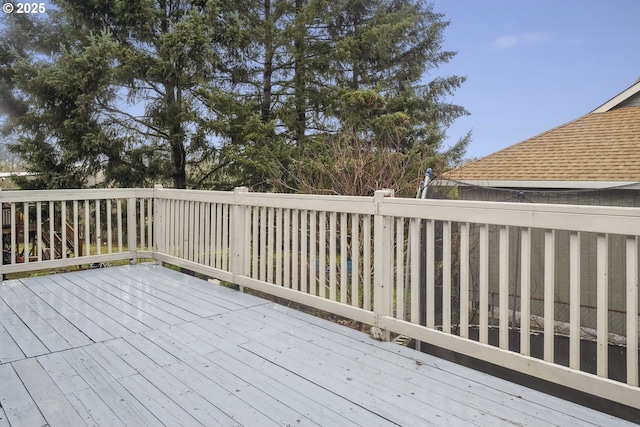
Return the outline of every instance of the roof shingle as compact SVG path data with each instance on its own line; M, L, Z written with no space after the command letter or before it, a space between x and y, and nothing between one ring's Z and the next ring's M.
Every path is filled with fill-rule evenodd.
M630 106L603 112L594 112L502 150L483 158L469 163L449 172L446 177L456 180L526 181L597 181L640 182L640 106Z

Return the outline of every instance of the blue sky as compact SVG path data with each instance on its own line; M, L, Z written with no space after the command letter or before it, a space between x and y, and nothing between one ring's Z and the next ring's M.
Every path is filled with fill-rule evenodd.
M468 79L450 100L465 107L472 115L457 120L447 131L449 145L470 130L474 133L467 154L469 158L481 157L521 141L586 114L633 84L640 76L640 24L640 0L434 0L434 10L443 14L452 22L445 31L444 49L458 52L451 62L435 71L432 75L465 75Z

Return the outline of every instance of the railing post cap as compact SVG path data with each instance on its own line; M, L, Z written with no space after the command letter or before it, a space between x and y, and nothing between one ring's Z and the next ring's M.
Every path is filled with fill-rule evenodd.
M235 194L240 193L249 192L249 191L248 187L244 186L240 186L242 187L235 187L233 191L234 193Z
M163 189L163 185L161 184L155 184L154 187L154 189Z
M394 190L392 189L382 189L380 190L376 190L374 194L374 201L377 202L381 201L383 198L388 197L394 197Z

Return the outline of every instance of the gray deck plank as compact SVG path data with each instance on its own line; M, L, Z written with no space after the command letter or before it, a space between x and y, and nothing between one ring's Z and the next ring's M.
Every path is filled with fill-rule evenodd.
M414 351L411 358L402 357L395 353L362 341L356 340L314 325L309 325L304 330L310 335L300 337L325 351L330 351L352 360L357 360L380 371L401 377L407 372L412 372L411 376L404 375L408 387L415 386L420 387L427 384L448 402L458 399L464 401L465 405L478 411L484 411L496 417L508 417L539 425L554 425L559 421L574 424L578 421L572 416L559 417L558 413L546 410L530 403L519 395L509 394L503 391L490 388L461 376L454 383L448 380L437 367L424 363L423 359L430 359ZM275 306L255 308L262 316L267 316L280 323L299 327L303 321L290 317L283 313ZM370 342L374 342L370 338L366 338ZM264 317L259 318L264 322Z
M25 357L23 352L0 321L0 364L10 362L15 360L19 360Z
M50 427L86 427L87 425L48 375L35 358L31 358L15 362L12 364L19 377L48 423Z
M456 402L449 402L425 388L410 387L390 373L379 371L356 360L337 360L331 351L326 351L275 328L270 332L268 326L263 324L260 328L262 333L240 347L263 357L272 362L323 387L328 389L348 400L352 400L385 418L398 423L408 420L413 424L451 425L458 423L469 425L507 425L498 420L475 411L468 411L464 405L454 406ZM245 327L239 319L233 319L238 320L233 327L240 332ZM420 405L423 396L433 401L430 405ZM299 327L295 333L304 334Z
M228 409L234 414L237 421L244 425L299 425L303 426L318 425L300 414L281 404L263 391L257 389L233 374L218 367L199 354L184 343L175 337L165 334L164 331L149 331L145 335L165 351L181 361L167 366L167 370L172 373L175 377L188 379L190 386L204 396L216 395L220 402L220 407Z
M157 368L155 369L146 369L140 372L145 378L205 426L240 426L242 425L227 412L211 401L219 402L218 396L214 395L203 396L197 387L185 384L190 379L182 377L177 377L167 370Z
M164 424L159 420L143 406L102 367L81 348L68 351L62 353L67 362L76 370L83 379L93 390L109 407L126 426L143 426L154 427Z
M310 318L307 314L274 303L270 305L255 307L255 311L277 318L292 325L298 325L297 321L312 323L320 335L340 343L348 343L349 347L360 348L363 352L385 360L394 365L408 369L417 369L418 376L426 368L432 368L442 373L446 373L446 377L451 385L460 388L465 384L482 398L493 398L493 407L500 411L507 405L512 404L524 413L523 420L529 415L554 423L562 421L566 424L575 425L587 424L610 425L621 421L617 418L571 402L562 400L538 391L515 384L454 363L418 352L412 349L387 342L378 342L369 338L366 334L317 317ZM281 316L297 319L292 321ZM322 330L326 330L330 335L323 334ZM416 360L422 364L417 368ZM339 339L342 335L347 341ZM335 348L344 349L343 345Z
M435 361L431 358L416 354L410 358L391 351L377 348L372 348L365 343L351 340L342 340L339 334L327 333L326 329L316 327L314 338L314 344L326 349L335 348L337 353L348 358L357 358L364 363L372 364L386 370L402 370L413 373L406 380L409 384L418 385L429 383L441 394L464 401L467 406L501 417L508 417L536 425L554 425L558 423L570 425L581 425L590 424L589 420L579 418L579 412L552 410L536 402L532 402L525 396L502 388L498 389L488 386L484 383L470 379L460 371L443 375L439 360ZM455 381L451 381L451 374L455 374ZM348 344L349 347L337 344Z
M253 328L241 318L243 313L234 312L211 319L213 323L219 322L239 334L249 338L248 342L239 346L295 374L306 378L315 384L329 390L347 400L362 406L384 418L397 422L397 414L402 414L404 420L413 425L429 425L431 417L439 419L445 425L454 422L461 422L458 418L452 417L436 408L431 413L420 415L411 412L417 408L409 406L407 402L412 400L410 396L408 401L400 396L386 392L386 387L361 377L359 382L353 382L354 377L345 372L341 372L323 367L323 361L319 360L319 354L299 351L291 342L280 329L261 323ZM384 393L376 393L376 388L382 388ZM280 335L284 342L275 342Z
M174 340L174 343L180 343L179 345L186 351L192 351L198 354L205 354L210 352L214 352L218 349L213 345L205 340L190 334L181 327L183 325L176 325L176 326L164 328L159 331L153 331L156 332L161 332Z
M258 339L253 340L277 350L286 349L286 353L300 359L307 354L314 354L314 360L308 365L327 368L332 372L347 372L351 377L365 378L363 385L368 389L402 396L407 400L431 405L454 417L458 417L468 423L476 422L477 414L482 413L482 425L503 425L504 419L515 421L522 421L536 425L554 425L558 420L573 425L586 425L585 421L571 416L560 416L556 413L551 417L544 417L534 410L526 410L529 405L516 396L508 396L477 384L466 382L462 378L458 383L459 388L449 386L440 373L434 371L431 379L422 375L422 380L416 380L421 376L414 372L407 380L401 377L409 370L425 369L416 365L416 360L411 360L411 365L400 368L395 363L387 363L370 355L370 352L354 351L350 342L322 338L308 327L303 328L298 325L288 333L282 333L287 336L280 339L273 336L283 329L281 321L279 327L269 328L270 322L265 322L265 314L249 311L243 313L242 319L233 319L236 325L244 322L261 324L262 340ZM271 342L286 343L280 347L269 343ZM500 402L490 400L486 397L492 397ZM467 391L473 386L473 392ZM416 357L422 357L417 352Z
M536 390L525 387L519 385L446 360L419 353L412 349L390 343L382 342L374 346L389 350L379 354L390 362L400 366L411 367L418 356L423 366L430 366L446 374L454 384L459 381L472 383L474 389L486 388L515 398L517 403L529 402L533 408L533 414L551 421L565 416L574 417L584 422L602 425L609 425L620 421L619 419L604 413L592 410L584 406L557 398ZM365 346L365 351L370 351L374 354L380 350L373 347L374 342L367 335L316 317L312 322L318 327L354 339ZM289 315L296 317L305 313L299 313L282 306L277 306L279 311L286 310Z
M63 394L67 395L73 393L89 389L89 385L82 378L78 373L67 361L63 356L63 352L58 352L40 356L37 359L41 366L46 370L48 374L56 384Z
M45 419L17 374L11 364L0 365L0 403L5 413L11 427L43 427L48 425Z
M96 427L130 427L129 425L125 425L116 414L93 389L87 389L66 394L67 399L89 426Z
M137 350L143 353L151 359L157 365L162 367L167 366L178 361L179 360L163 350L153 342L142 335L136 336L128 336L123 339Z
M261 406L261 402L253 402L249 404L241 399L239 393L235 393L226 389L184 362L180 362L169 365L165 368L167 372L177 378L181 378L188 382L190 388L202 396L243 426L252 426L256 425L265 426L279 426L279 423L271 417L276 417L278 413L271 413L265 414L260 412L255 406Z
M298 410L305 411L304 414L322 425L337 425L342 426L359 425L363 426L380 425L385 425L387 421L356 405L345 405L344 401L336 395L310 382L239 347L226 341L221 341L214 333L191 324L178 325L186 331L194 332L199 338L208 342L217 347L217 351L203 355L211 362L223 369L231 370L238 377L249 383L257 385L263 390L283 402L289 402Z
M279 425L277 421L271 418L276 412L261 413L255 406L262 406L264 402L255 400L250 403L244 401L239 393L250 393L239 380L235 386L230 386L228 381L222 385L211 378L212 374L204 373L193 367L190 362L200 367L208 364L197 359L198 354L170 336L158 331L150 331L144 335L165 351L180 361L165 366L165 370L175 377L188 381L189 387L204 397L209 396L216 396L215 406L230 413L233 418L242 425L270 425L274 426ZM269 399L263 393L262 399Z
M154 344L154 353L141 352L130 342L125 339L111 341L105 344L125 362L137 370L146 381L178 405L204 426L241 426L238 422L234 420L226 413L186 384L185 378L172 375L165 369L165 365L160 365L152 359L170 360L174 363L180 363L179 360ZM131 341L135 343L141 342L132 336ZM148 349L143 345L143 350Z
M8 288L4 283L0 288L0 322L24 354L28 357L44 354L50 352L47 348L32 331L3 299L2 296Z
M463 424L461 419L449 416L435 407L427 413L415 414L417 407L408 405L407 401L397 396L386 393L380 394L374 389L368 387L368 382L363 380L361 384L351 383L351 377L338 374L322 367L322 363L312 366L301 361L299 357L288 349L284 353L280 350L267 349L263 344L252 341L243 345L242 348L255 354L282 368L287 370L293 374L302 376L319 387L325 388L348 402L361 406L379 416L399 425L412 425L416 426L429 425L442 425L440 426ZM302 356L309 359L314 359L316 355L309 354Z
M143 276L139 274L133 276L126 274L126 270L120 269L115 269L113 274L124 282L133 286L137 286L141 285L145 287L151 285L153 290L170 296L171 300L174 304L192 312L201 317L207 317L230 311L229 308L219 305L215 299L209 294L200 292L192 285L187 282L179 282L176 280L171 280L164 277L151 274ZM230 304L234 310L245 308L237 304ZM161 297L164 295L157 295Z
M124 338L120 338L108 341L105 344L109 349L126 363L138 372L148 369L157 369L164 365L156 362L151 356L158 353L163 353L161 349L141 336L136 335L131 337L133 342L145 341L156 347L152 353L148 353L145 348L141 350L135 347ZM171 356L166 363L171 363L177 361L178 359Z
M215 339L216 336L220 341L232 343L237 345L247 342L249 339L243 335L235 333L234 331L220 325L220 322L212 321L218 317L216 317L205 319L200 319L193 322L189 322L188 324L184 324L183 328L189 328L193 330L192 334L196 333L194 327L215 335L215 337L209 339Z
M381 349L387 350L391 354L384 356L392 363L407 367L414 365L417 357L424 366L430 366L446 374L452 383L460 381L471 381L474 389L485 387L507 395L516 397L516 402L529 402L533 405L535 413L549 420L562 418L566 415L577 418L583 422L606 426L618 423L627 424L618 418L586 407L581 405L551 396L542 392L513 383L449 361L421 353L409 348L387 342L380 342L370 339L368 335L358 331L318 317L310 317L305 313L277 304L271 306L257 307L257 311L272 309L288 316L310 322L318 327L349 338L354 340L352 346L359 342L365 345L368 351L375 353Z
M82 349L91 357L106 371L114 378L148 410L161 420L165 425L172 426L200 426L202 425L145 379L129 364L105 344L101 343Z
M170 398L152 384L140 374L119 379L120 384L122 385L131 393L151 412L155 414L161 419L165 425L173 427L200 427L205 426Z
M472 382L463 377L451 384L440 371L422 363L420 355L404 364L390 362L383 357L378 357L361 348L351 340L342 341L333 334L328 338L322 335L322 331L313 331L313 327L307 330L312 333L313 348L317 347L319 351L332 352L331 357L339 367L343 365L337 356L341 356L347 360L359 361L358 365L374 367L373 371L382 377L390 376L392 380L384 383L396 382L396 390L403 389L415 395L424 404L431 403L452 413L460 413L459 404L452 405L453 402L464 402L464 410L471 409L500 419L504 418L539 426L553 425L560 420L576 426L576 419L572 417L559 417L557 413L547 415L539 407L531 405L520 397L488 388L481 384ZM398 382L394 381L396 376L403 379ZM357 367L350 372L359 372ZM423 392L428 387L429 393Z
M193 301L186 299L181 295L178 287L164 287L146 278L138 280L135 278L120 274L121 267L116 267L112 273L101 278L106 283L124 290L172 313L186 321L193 320L198 317L206 317L209 311L205 309ZM95 274L95 270L81 272L83 276Z
M196 373L224 390L231 396L235 396L247 406L256 408L255 419L245 420L244 425L268 425L271 420L280 425L318 426L318 424L279 400L274 399L272 395L256 387L251 383L244 380L234 373L212 362L206 358L195 348L188 346L191 340L181 341L182 336L161 335L162 331L157 331L154 342L158 343L163 349L184 362L183 372Z
M83 277L72 274L64 274L60 275L52 276L52 280L56 281L60 286L82 300L88 305L119 324L120 332L115 331L112 335L121 335L131 333L137 333L148 329L152 326L147 325L144 321L153 322L158 320L153 317L147 316L146 312L140 308L147 303L142 303L134 305L136 301L132 301L131 296L123 291L119 292L115 290L114 295L105 290L100 280L88 281ZM153 324L154 327L159 325Z
M299 375L295 375L281 367L271 363L265 359L241 348L229 349L205 355L210 362L226 369L233 369L240 378L258 387L275 398L297 410L320 425L327 426L389 426L396 425L354 403L346 401L336 394L309 381Z
M150 274L155 276L173 280L189 285L200 293L208 295L215 298L216 303L230 310L252 307L252 306L265 304L265 300L256 296L244 293L224 286L216 285L210 282L206 281L166 268L157 265L145 264L140 266ZM129 270L131 274L134 270Z
M21 281L21 286L17 286L12 289L15 293L35 311L68 343L70 347L76 347L89 344L93 341L79 330L76 326L63 316L50 305L43 300Z
M83 349L86 354L90 356L107 372L114 378L119 380L120 379L137 374L137 371L120 358L108 347L103 342L95 345L87 347Z
M50 325L47 320L22 300L21 296L15 293L11 287L3 291L1 297L8 306L19 316L22 321L37 337L46 347L48 352L59 351L73 347L65 340L63 336Z
M171 324L182 322L184 319L175 316L157 307L149 302L132 295L124 290L113 286L103 280L103 275L96 276L97 280L92 280L90 276L86 277L71 275L65 275L64 280L75 286L81 291L81 295L91 295L101 300L105 303L121 311L150 328L156 328Z
M110 277L109 282L116 281L120 285L124 285L132 290L144 293L158 301L163 301L170 304L175 308L179 308L191 315L184 320L194 320L193 316L204 317L227 311L214 304L208 304L182 292L181 286L177 283L173 286L167 286L161 281L156 279L152 276L146 276L142 278L123 274L122 268L115 268ZM208 306L212 307L210 310Z
M98 342L110 339L121 333L121 325L99 312L75 295L67 291L54 281L48 276L36 277L29 280L29 288L44 301L79 329L93 341Z
M129 283L123 283L116 277L99 273L98 270L91 270L77 273L80 280L91 280L91 284L95 285L100 282L100 288L115 295L124 300L129 301L133 298L136 303L135 307L140 309L145 306L156 308L155 312L160 314L167 313L173 318L178 320L166 323L176 323L193 320L200 317L192 312L176 305L172 303L172 298L166 294L161 294L162 298L158 296L159 293L154 291L152 287L140 285L136 286ZM143 313L146 310L142 309Z
M1 405L0 407L0 427L10 427L8 419Z

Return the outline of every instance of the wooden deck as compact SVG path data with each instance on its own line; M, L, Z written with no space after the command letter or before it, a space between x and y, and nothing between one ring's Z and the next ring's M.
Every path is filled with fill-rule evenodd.
M456 426L460 425L503 426L620 426L633 424L394 344L372 341L366 334L159 266L144 264L6 281L0 286L0 427L68 426Z

